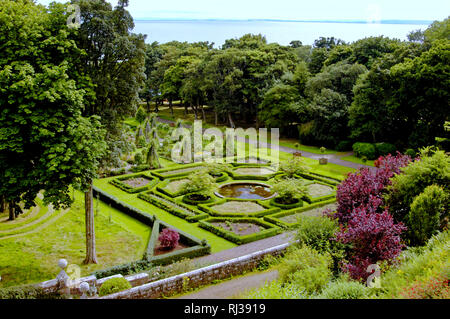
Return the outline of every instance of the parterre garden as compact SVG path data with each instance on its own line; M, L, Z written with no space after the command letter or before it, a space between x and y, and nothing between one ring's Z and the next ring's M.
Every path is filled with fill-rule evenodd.
M211 174L217 189L208 197L195 200L190 197L184 186L189 183L193 173L197 174L206 170L205 163L174 165L166 168L142 172L135 174L105 178L95 181L95 192L99 198L151 226L153 229L144 258L151 262L166 263L185 257L195 257L250 242L273 236L291 228L298 222L297 217L310 214L321 214L323 210L336 208L330 205L336 201L336 186L340 181L335 178L318 174L301 173L293 178L306 187L306 191L294 207L281 205L276 202L276 193L266 199L243 198L238 195L230 197L222 196L219 192L220 187L236 184L249 185L250 193L259 185L263 185L269 190L284 174L268 161L262 161L258 164L237 161L223 166L225 170L219 174ZM154 257L155 241L160 231L161 227L171 227L181 234L180 242L186 244L185 248ZM148 215L147 211L152 211L154 215Z

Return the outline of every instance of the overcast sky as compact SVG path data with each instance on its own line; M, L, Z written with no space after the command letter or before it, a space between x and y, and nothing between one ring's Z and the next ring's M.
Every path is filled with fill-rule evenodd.
M450 1L446 0L306 0L211 0L166 0L162 1L142 0L129 0L130 5L128 9L135 19L143 19L147 18L156 19L271 19L294 20L387 20L393 19L404 20L442 20L450 15ZM47 4L53 0L37 0L38 3ZM114 6L118 0L109 0ZM57 2L68 2L63 0Z

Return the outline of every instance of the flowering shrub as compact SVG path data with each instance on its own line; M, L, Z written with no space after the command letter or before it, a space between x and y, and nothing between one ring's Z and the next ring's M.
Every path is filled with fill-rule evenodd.
M351 250L348 254L348 262L342 265L344 271L348 272L352 278L366 280L370 274L366 272L368 266L376 263L380 261L391 261L399 255L404 246L401 242L400 234L407 228L402 224L395 224L393 218L386 210L381 213L371 212L364 208L357 208L351 215L346 227L341 225L341 230L336 235L336 239L341 243L350 245Z
M437 278L432 278L427 281L417 282L410 286L399 294L399 297L403 299L450 299L450 290L448 278L442 276Z
M178 242L180 237L178 233L174 230L166 228L160 233L158 239L160 242L160 246L167 249L171 249L175 248L178 244Z
M341 224L347 223L351 215L356 208L366 209L367 211L381 213L383 210L384 202L383 197L386 187L391 184L390 178L401 172L401 168L407 165L412 160L409 156L398 153L396 156L389 155L384 157L380 157L376 162L377 171L373 172L366 168L362 169L358 173L349 174L348 178L338 186L337 191L338 208L335 216Z

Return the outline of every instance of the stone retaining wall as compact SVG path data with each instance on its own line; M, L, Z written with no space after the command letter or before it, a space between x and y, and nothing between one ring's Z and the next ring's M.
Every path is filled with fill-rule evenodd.
M246 271L253 270L261 261L267 255L277 256L284 253L290 243L281 245L264 250L241 257L233 259L210 266L172 277L145 284L117 293L102 297L99 299L154 299L179 293L189 289L211 284L215 280L223 280L243 273Z

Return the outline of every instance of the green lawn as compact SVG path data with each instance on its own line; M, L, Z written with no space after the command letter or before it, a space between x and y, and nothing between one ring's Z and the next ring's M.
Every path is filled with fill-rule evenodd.
M109 181L115 177L113 177L94 181L94 185L120 200L129 204L143 211L155 216L159 219L201 240L206 239L212 248L211 252L213 253L235 247L236 245L209 232L198 227L196 223L190 223L159 208L152 205L144 200L137 198L138 194L129 194L110 184Z
M27 229L17 233L18 236L11 238L0 238L0 274L2 278L0 288L14 285L39 282L55 278L59 271L57 263L60 258L66 258L70 264L80 265L82 275L88 275L93 271L136 260L141 258L145 250L151 231L149 227L102 203L95 203L96 211L95 223L96 237L96 245L98 261L98 265L82 265L85 255L85 232L83 194L76 192L76 201L70 210L66 213L55 214L56 219L49 218L42 228ZM47 207L41 207L41 211L45 211Z
M360 164L371 166L374 166L374 160L368 160L365 162L361 159L353 155L351 156L342 157L339 159L355 163Z
M288 147L294 149L298 150L300 152L304 151L316 154L323 154L320 150L321 147L315 146L311 146L303 145L301 144L297 141L293 139L288 139L280 138L280 146ZM327 155L332 154L337 154L338 152L334 150L325 149L327 150L323 153ZM296 143L299 143L299 147L296 147Z

